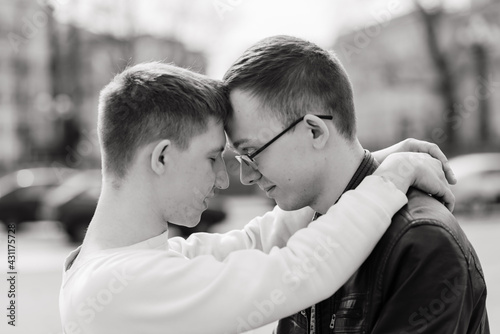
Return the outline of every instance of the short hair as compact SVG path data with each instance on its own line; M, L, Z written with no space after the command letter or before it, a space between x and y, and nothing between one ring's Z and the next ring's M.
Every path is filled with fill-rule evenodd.
M158 62L150 62L133 66L116 75L110 83L100 92L98 112L98 133L101 149L103 172L110 173L119 180L125 177L138 148L161 139L169 139L181 150L187 149L192 138L206 131L209 119L213 118L218 122L224 122L230 107L225 89L221 81L211 79L203 75L171 65Z
M229 92L238 89L246 91L260 99L263 109L271 114L286 125L303 116L312 108L321 108L325 113L333 115L336 128L346 139L354 139L356 135L356 121L354 107L352 87L347 74L337 57L331 52L326 51L315 44L295 37L279 35L267 38L260 41L246 50L242 56L233 64L225 74L223 79Z

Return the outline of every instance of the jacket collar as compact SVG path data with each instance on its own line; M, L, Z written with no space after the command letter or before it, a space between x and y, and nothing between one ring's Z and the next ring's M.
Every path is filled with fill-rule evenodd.
M342 194L348 191L356 188L362 181L365 177L371 175L378 168L379 164L373 157L369 151L365 149L364 152L364 156L359 166L351 179L346 187L343 191ZM313 219L314 221L322 215L316 212Z
M344 193L349 190L351 190L357 187L365 177L371 175L378 168L379 164L373 157L369 151L365 150L363 159L350 181L346 187L343 192Z

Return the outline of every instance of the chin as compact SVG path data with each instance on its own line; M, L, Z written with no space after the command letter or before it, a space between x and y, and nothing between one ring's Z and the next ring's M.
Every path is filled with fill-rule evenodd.
M196 226L200 223L201 219L201 216L204 210L201 211L196 213L193 213L190 217L186 217L187 224L184 226L192 228Z
M195 213L193 212L189 215L185 215L181 217L177 217L177 219L169 221L172 223L172 224L189 228L192 228L198 225L201 220L201 216L202 212L199 212Z
M190 223L185 225L186 227L191 228L195 227L196 226L200 223L201 218L199 218L195 220L190 222Z
M301 209L308 205L304 205L295 201L289 201L291 200L285 201L287 200L281 200L277 198L275 199L277 206L278 204L279 208L285 211L293 211Z

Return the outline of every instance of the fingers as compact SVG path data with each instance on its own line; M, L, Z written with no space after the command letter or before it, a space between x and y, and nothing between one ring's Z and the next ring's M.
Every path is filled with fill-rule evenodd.
M433 191L430 192L433 196L437 198L447 207L450 212L453 212L455 204L455 197L450 187L449 182L443 167L442 161L435 158L429 156L425 156L427 160L429 157L431 160L428 165L429 167L429 183L428 184ZM433 177L436 180L432 180ZM436 187L433 189L431 188Z
M450 188L446 188L445 193L445 194L442 199L444 203L444 204L448 209L451 212L453 212L455 205L455 197L453 193Z
M412 185L440 200L451 212L454 208L455 204L455 198L451 190L447 175L444 167L442 161L429 153L409 153L403 152L399 153L391 154L379 167L375 173L385 176L395 184L401 191L405 192L411 184ZM433 144L426 143L428 146Z
M450 212L453 212L455 205L455 197L448 185L446 185L439 190L436 195L432 195L441 201L447 208Z
M446 178L449 183L453 185L457 183L457 179L448 161L447 162L443 164L443 168Z
M438 145L437 145L433 143L426 143L431 146L430 147L428 153L435 158L439 160L442 164L446 179L450 184L456 184L457 181L455 176L446 156L445 155L441 150Z
M444 171L446 179L449 184L456 184L457 180L445 154L442 151L436 144L411 138L407 139L410 150L416 152L420 152L427 153L433 157L441 162L443 171Z
M414 186L438 199L451 211L454 209L455 203L455 198L452 192L446 177L442 162L438 159L426 153L409 153L411 164L415 169L416 175Z

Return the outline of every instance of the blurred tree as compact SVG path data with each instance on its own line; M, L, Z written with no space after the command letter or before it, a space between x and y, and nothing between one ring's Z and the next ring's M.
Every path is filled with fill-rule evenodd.
M49 63L51 86L50 93L52 97L52 113L55 115L54 130L57 134L56 143L51 151L52 159L65 162L68 154L68 148L75 150L81 137L80 132L80 125L77 117L79 108L82 104L83 98L82 76L80 74L81 45L79 37L79 29L73 25L61 25L55 20L54 15L49 15L48 26L50 58ZM48 12L53 13L54 11L50 4L46 4Z
M58 38L58 33L55 20L53 15L48 15L47 27L49 39L49 50L50 54L49 63L49 69L51 81L50 93L53 99L57 94L61 92L60 82L57 79L61 71L60 68L62 66L61 59L61 53ZM53 8L50 4L46 4L47 10L51 13L53 12Z
M490 143L491 138L490 119L490 113L491 115L490 106L490 93L486 93L481 95L478 99L479 107L479 134L481 143L484 144ZM476 77L478 80L487 80L489 69L488 54L487 54L485 45L480 43L474 43L471 48L473 55L475 65ZM483 88L488 89L487 86Z
M441 47L438 33L440 30L441 19L444 13L443 5L441 1L436 1L431 4L424 4L422 0L413 0L421 16L425 31L425 35L430 55L438 76L438 88L443 100L444 110L443 119L445 123L446 141L445 143L447 148L452 149L457 145L457 136L455 124L453 121L458 115L456 107L456 98L454 78L453 78L450 67L450 62L446 53Z
M14 69L14 96L16 108L16 114L18 119L17 124L17 135L20 142L20 147L22 150L19 155L20 161L24 163L27 162L31 162L33 155L33 141L30 134L29 119L29 94L28 85L29 65L25 52L19 52L15 57L11 57L12 65ZM21 2L16 2L15 11L15 17L22 17L25 10L25 4Z

